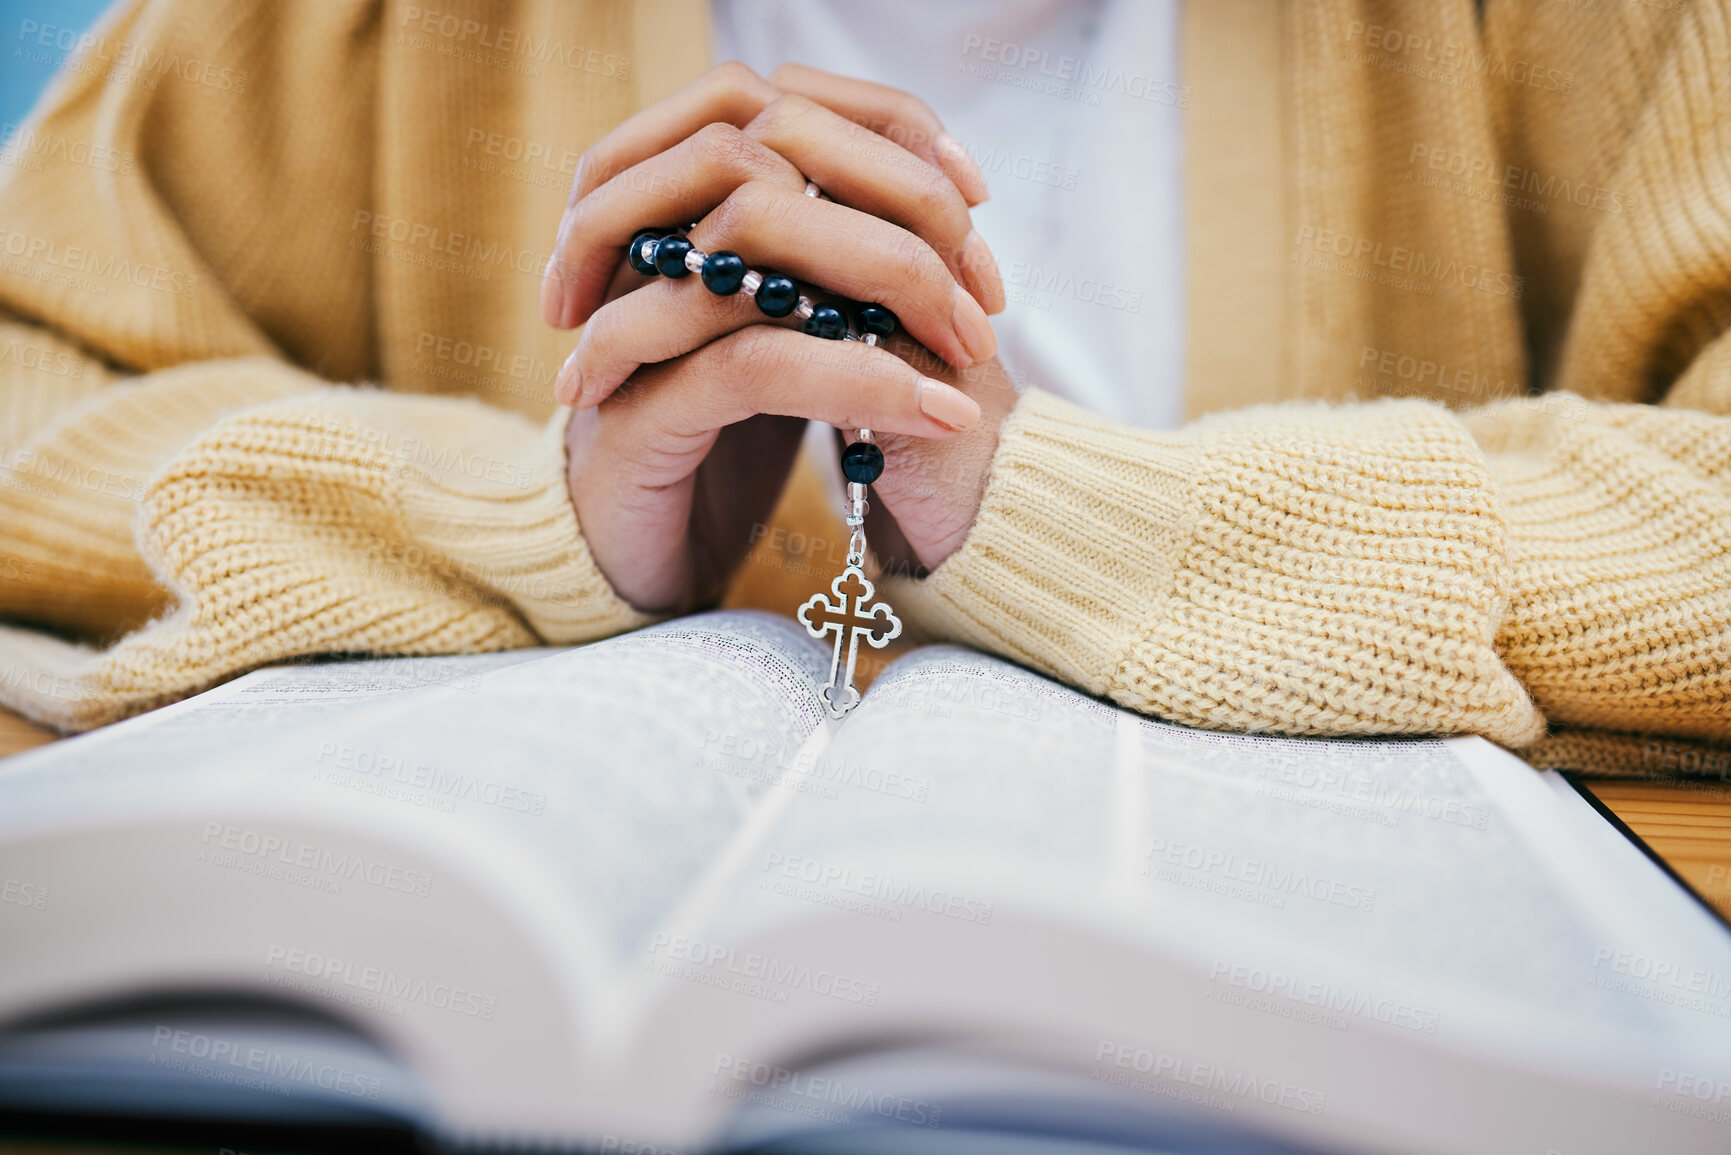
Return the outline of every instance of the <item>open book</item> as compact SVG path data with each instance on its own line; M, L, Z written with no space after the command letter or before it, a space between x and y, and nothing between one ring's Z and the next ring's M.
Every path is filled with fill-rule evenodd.
M1322 741L1222 735L1159 724L962 648L931 647L892 663L845 722L828 723L816 696L830 654L790 622L749 612L690 618L583 648L460 658L324 663L267 669L135 720L0 764L0 1107L205 1110L303 1119L405 1118L432 1135L478 1143L576 1141L607 1152L694 1151L798 1139L812 1149L842 1126L894 1129L921 1152L996 1130L1183 1146L1198 1135L1235 1135L1236 1149L1434 1152L1722 1152L1731 1148L1731 935L1567 786L1482 741Z

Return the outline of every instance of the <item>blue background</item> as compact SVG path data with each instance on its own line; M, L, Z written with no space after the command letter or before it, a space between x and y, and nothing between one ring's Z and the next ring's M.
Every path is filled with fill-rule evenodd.
M109 5L109 0L0 0L0 126L18 125L30 110L67 54L58 50L39 46L33 34L27 40L22 36L27 20L41 26L82 31L91 26ZM41 55L49 56L46 63L31 58Z

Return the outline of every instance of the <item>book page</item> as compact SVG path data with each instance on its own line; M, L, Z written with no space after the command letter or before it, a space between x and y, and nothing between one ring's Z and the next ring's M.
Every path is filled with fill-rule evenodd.
M0 765L0 876L23 882L35 906L0 905L0 938L20 947L0 953L0 1019L139 992L224 990L289 1000L363 1023L433 1087L440 1118L468 1128L569 1133L582 1127L593 1040L614 1030L616 975L760 802L824 717L815 691L829 656L795 624L763 613L735 612L696 616L583 647L458 658L306 664L262 670L187 702Z
M470 656L310 663L263 669L184 703L5 764L0 770L4 830L43 825L74 811L83 819L203 806L266 789L288 806L297 795L326 808L346 802L424 819L432 828L481 827L523 848L566 893L609 957L623 958L718 848L823 717L812 687L827 669L824 653L796 625L768 615L736 611L693 617L580 648Z
M1195 731L1122 711L1004 662L957 649L930 648L893 664L837 733L745 861L708 936L725 945L828 914L875 921L888 927L932 917L983 926L1006 911L1038 911L1189 957L1210 977L1200 996L1349 1027L1356 1021L1507 1043L1544 1026L1557 1053L1571 1045L1555 1024L1689 1040L1731 1016L1728 938L1632 849L1616 869L1649 881L1637 898L1587 880L1584 848L1604 821L1559 804L1536 772L1479 740L1301 740ZM1668 959L1667 972L1703 976L1694 995L1631 997L1612 971L1626 958Z
M804 750L698 887L714 897L656 930L642 956L639 1025L598 1108L612 1133L675 1146L714 1141L715 1128L749 1108L747 1139L801 1134L817 1122L876 1124L887 1102L900 1123L1009 1115L1052 1127L1125 1109L1133 1113L1195 1108L1212 1120L1307 1138L1317 1149L1716 1151L1715 1123L1684 1092L1731 1083L1731 938L1563 785L1481 740L1288 740L1190 730L1125 711L1003 661L953 647L930 647L894 663L827 741ZM957 1100L892 1079L913 1053L945 1053L961 1064ZM1000 1076L1004 1066L1070 1080L1041 1108ZM1414 1086L1448 1088L1445 1095L1390 1096L1394 1071Z

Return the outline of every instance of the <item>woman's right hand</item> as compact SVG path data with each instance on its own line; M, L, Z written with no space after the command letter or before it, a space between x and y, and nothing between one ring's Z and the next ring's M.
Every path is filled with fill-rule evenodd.
M751 528L768 517L794 457L805 418L927 438L949 438L979 422L980 408L966 396L882 350L859 343L823 341L769 321L743 293L717 298L696 278L644 278L620 261L624 246L644 227L698 220L689 237L699 250L737 250L753 268L782 272L854 300L879 302L895 312L910 335L958 369L988 361L997 346L984 307L1002 308L1003 288L988 250L972 229L967 207L983 198L983 181L925 105L903 92L800 68L786 68L767 81L739 65L727 65L627 122L584 155L543 286L543 318L560 327L588 324L558 380L559 399L577 407L567 439L571 496L593 555L621 597L650 611L685 610L717 597L749 545ZM808 177L836 199L833 203L804 195ZM862 124L900 134L912 151Z

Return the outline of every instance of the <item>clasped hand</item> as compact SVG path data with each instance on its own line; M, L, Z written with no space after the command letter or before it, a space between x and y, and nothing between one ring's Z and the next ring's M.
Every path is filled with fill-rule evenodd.
M925 103L899 90L787 64L767 78L731 62L621 124L582 155L543 284L540 309L547 324L585 329L556 381L557 400L575 408L567 434L570 495L594 558L619 595L645 612L684 611L714 600L747 553L754 528L768 518L788 476L807 420L878 431L889 465L877 485L868 531L879 557L899 569L934 568L959 547L975 517L1002 419L1015 402L987 315L1005 306L999 270L968 214L987 194L978 169ZM750 266L793 276L810 296L882 303L902 324L885 348L805 336L792 318L772 322L744 294L713 296L697 280L644 278L623 261L624 248L639 229L695 222L689 238L702 251L739 251ZM832 199L804 195L810 179Z

